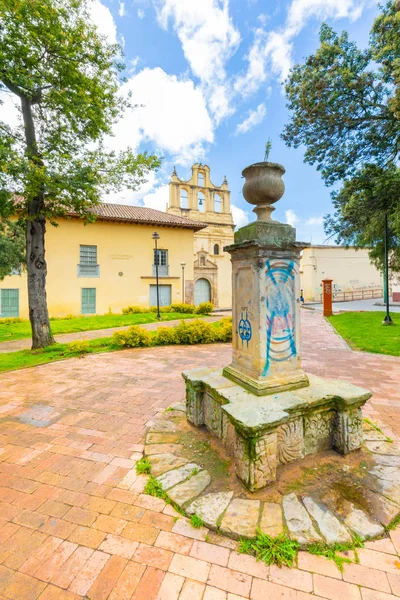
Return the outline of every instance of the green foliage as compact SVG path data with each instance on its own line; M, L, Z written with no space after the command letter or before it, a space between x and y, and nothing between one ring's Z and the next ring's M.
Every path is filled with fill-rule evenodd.
M0 325L8 326L11 325L22 323L26 323L28 322L19 317L13 317L11 318L0 318Z
M197 515L196 514L192 514L190 518L190 522L193 528L199 528L203 526L204 524L203 520Z
M156 334L156 341L157 345L172 345L179 343L177 336L175 327L158 327Z
M176 312L184 314L185 313L191 314L195 314L195 306L191 304L181 303L176 303L171 305L172 312Z
M195 314L211 314L214 309L214 305L210 302L203 302L198 305L195 309Z
M290 567L294 566L297 560L299 545L297 541L291 540L283 534L273 538L265 534L259 529L255 540L240 539L239 552L255 556L257 560L262 560L266 565L276 564L280 567L286 565Z
M212 343L216 341L216 330L212 324L196 319L195 321L189 322L182 321L178 326L174 327L177 341L176 343L183 344L195 344Z
M131 314L138 314L142 313L147 312L146 309L144 309L138 306L132 305L134 306L129 306L125 308L122 309L122 314L126 315Z
M151 464L148 458L144 456L136 463L136 473L139 474L150 474L151 468Z
M327 215L325 219L325 230L327 234L334 235L336 240L342 244L369 248L369 256L378 269L383 270L384 266L384 248L385 214L388 218L389 248L389 268L395 271L400 271L400 205L399 201L400 179L400 168L394 165L389 165L384 168L376 165L368 164L358 170L357 174L343 184L341 189L332 193L332 200L335 211L333 215Z
M154 337L150 332L137 325L135 325L124 331L118 331L113 334L113 339L116 344L122 347L129 348L143 347L147 347L153 344Z
M339 554L350 550L354 550L357 559L356 549L364 547L364 543L361 537L356 534L353 534L353 541L349 543L337 543L330 545L319 543L312 544L307 547L307 550L312 554L326 557L326 558L334 561L340 572L343 572L343 565L352 563L352 560Z
M78 340L71 342L68 344L68 348L72 353L81 355L86 354L91 352L90 345L88 341L86 340Z
M400 313L392 313L392 318L395 326L391 327L382 327L383 312L347 312L327 318L341 336L347 341L352 348L369 352L400 356Z
M14 270L18 270L21 266L25 264L25 234L23 225L19 222L12 222L1 216L1 204L0 207L0 281L8 275Z
M168 503L170 503L170 500L168 496L164 491L161 485L157 480L150 476L144 489L144 494L145 494L160 498L164 500Z
M223 342L228 342L232 341L232 316L227 318L223 318L215 324L216 330L216 341Z
M325 232L342 244L371 248L370 257L378 266L382 268L384 214L388 214L391 240L391 269L400 270L400 204L398 200L400 180L400 13L397 0L389 0L381 11L372 28L369 46L361 51L345 32L337 34L326 24L321 25L319 49L302 64L293 68L286 83L287 105L292 115L282 135L287 145L296 148L305 146L305 162L316 165L327 185L342 182L343 188L331 194L336 213L325 218Z
M385 527L385 531L388 533L393 530L397 528L400 524L400 514L399 514L386 526Z

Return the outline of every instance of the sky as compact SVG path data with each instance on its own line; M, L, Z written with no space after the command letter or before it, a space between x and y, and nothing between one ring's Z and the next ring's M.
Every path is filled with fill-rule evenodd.
M105 199L113 202L142 205L164 210L168 201L168 182L175 164L179 178L190 179L190 166L197 161L210 166L213 184L221 185L226 175L231 193L232 214L237 225L241 226L256 218L240 192L244 181L240 173L246 166L263 160L265 144L271 138L272 146L269 160L284 164L286 193L276 206L273 218L296 226L298 240L318 244L326 241L322 223L323 215L332 211L330 195L315 167L303 163L303 148L289 149L279 137L289 118L282 84L293 64L300 63L319 47L319 27L324 20L338 31L345 29L361 48L367 46L370 28L378 10L374 0L95 0L92 5L92 20L111 42L119 41L124 49L127 81L122 85L121 93L131 92L136 108L126 113L115 129L110 144L117 149L132 148L137 151L155 152L164 158L161 167L138 192L126 190Z

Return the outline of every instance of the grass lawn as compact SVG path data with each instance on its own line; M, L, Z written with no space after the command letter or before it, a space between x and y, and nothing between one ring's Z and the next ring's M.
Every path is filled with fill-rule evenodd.
M369 352L400 356L400 313L390 313L394 323L394 326L385 326L381 324L386 313L379 311L374 312L347 312L329 317L328 319L338 332L352 348Z
M125 315L121 314L98 316L79 317L67 319L59 319L51 320L51 328L54 335L69 333L110 328L114 327L136 325L157 322L156 313L150 312L148 313L131 314ZM0 321L0 342L19 340L31 337L31 329L29 320L18 323L5 324ZM176 313L161 313L162 321L198 317L202 315L196 315Z

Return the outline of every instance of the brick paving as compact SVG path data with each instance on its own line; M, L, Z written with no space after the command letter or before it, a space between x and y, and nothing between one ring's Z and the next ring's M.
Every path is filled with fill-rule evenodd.
M331 561L301 552L297 569L267 567L248 556L237 555L237 543L201 528L195 529L162 500L141 494L147 477L137 476L133 467L141 452L145 430L162 410L185 397L181 370L206 365L221 366L229 362L230 345L142 349L89 356L0 375L0 600L157 600L319 600L393 600L400 596L400 529L393 531L388 539L368 543L359 553L359 564L346 565L342 575ZM352 352L318 314L303 310L303 364L306 370L327 377L339 377L374 390L374 398L367 404L366 413L394 436L400 434L400 362L398 358Z

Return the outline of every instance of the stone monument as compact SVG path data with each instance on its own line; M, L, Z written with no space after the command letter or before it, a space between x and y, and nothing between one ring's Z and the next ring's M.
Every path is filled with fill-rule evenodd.
M248 167L242 172L246 180L242 192L248 202L255 205L256 221L238 230L235 234L234 244L225 248L231 255L232 266L233 356L232 363L223 369L200 369L184 372L187 392L187 418L194 425L203 426L220 439L234 457L236 474L250 491L256 491L276 480L278 466L333 448L343 455L360 448L362 441L362 422L361 407L372 394L368 391L338 380L327 380L304 373L301 367L300 343L299 260L301 249L307 245L296 242L296 232L292 226L271 220L273 206L284 194L283 165L262 161Z

